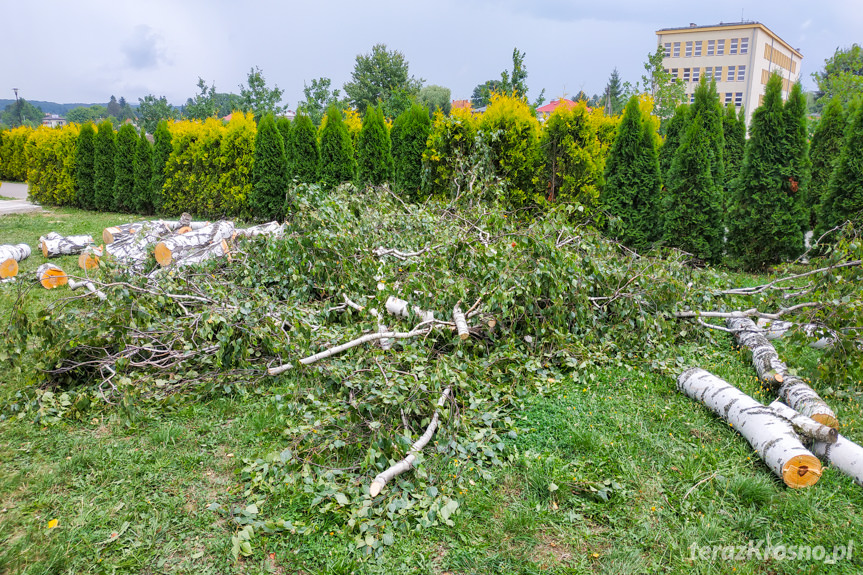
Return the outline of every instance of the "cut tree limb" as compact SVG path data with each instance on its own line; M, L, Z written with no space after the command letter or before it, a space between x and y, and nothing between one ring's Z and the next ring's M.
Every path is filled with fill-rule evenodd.
M118 241L122 241L126 239L130 236L139 233L144 227L150 227L149 224L155 224L171 232L177 232L184 228L190 228L186 231L196 230L209 225L209 222L191 222L191 216L187 213L183 213L179 220L157 220L133 222L105 228L102 234L103 242L107 245Z
M223 220L201 228L196 231L191 231L185 234L171 236L157 243L155 249L155 259L163 267L170 265L174 258L174 252L180 253L191 248L215 244L231 238L234 232L234 226L233 222Z
M16 277L19 268L18 262L22 261L31 255L31 250L28 244L21 243L16 245L0 245L0 279L6 279Z
M104 301L107 299L107 295L103 292L95 287L92 281L85 280L81 281L71 280L68 281L68 285L71 290L75 290L82 287L86 288L89 292L97 296L100 300Z
M849 476L858 484L863 486L863 447L840 434L836 442L831 444L823 441L814 441L812 444L812 451L819 457L825 460L845 474Z
M375 477L370 486L369 493L371 497L376 497L391 479L411 469L418 453L426 446L431 439L438 425L440 412L451 392L451 387L447 387L442 394L437 403L433 417L425 432L411 447L409 452L405 458L390 467Z
M81 269L88 270L94 269L99 266L99 262L104 252L104 248L102 247L90 246L80 253L78 259L78 265Z
M93 236L85 235L63 236L55 232L51 232L46 235L39 238L39 245L45 258L51 258L66 255L77 255L93 244Z
M111 243L106 244L104 252L120 263L130 265L142 265L146 258L149 245L156 243L165 236L173 233L171 222L152 221L143 223L137 231Z
M273 221L268 223L247 228L234 230L233 238L240 237L256 237L262 235L270 235L278 237L284 234L284 226L277 221Z
M821 334L825 330L814 324L796 324L791 322L779 320L767 320L760 317L756 324L758 327L764 330L764 335L767 340L780 339L787 333L796 329L800 330L814 340L807 345L814 349L825 349L833 346L834 338L830 337L822 337Z
M677 388L689 397L703 403L718 416L726 421L746 439L772 472L782 479L788 487L797 488L814 485L821 476L821 462L803 446L790 423L768 407L761 404L732 385L702 369L694 368L682 373L677 380Z
M439 244L434 246L426 247L420 250L411 252L406 252L391 248L377 247L372 252L375 256L380 257L386 256L388 255L400 260L405 260L413 257L417 257L427 252L441 247Z
M834 428L822 424L800 413L778 400L776 400L769 405L776 413L791 423L795 430L799 434L811 439L815 439L827 443L836 443L838 436L838 431Z
M64 271L56 265L48 263L46 263L39 266L36 271L36 276L41 285L47 289L53 289L68 283L68 277Z
M727 318L726 323L727 327L732 330L740 346L749 349L752 355L752 361L760 379L775 388L785 403L795 410L829 427L838 428L838 421L833 411L821 397L802 379L789 373L786 365L779 358L775 349L751 319L747 318Z
M467 340L470 336L469 329L465 315L465 313L461 311L459 304L456 304L453 310L453 320L456 326L457 332L461 340Z
M385 303L385 308L387 312L393 315L404 317L409 317L411 311L418 316L425 322L434 320L434 312L423 310L417 306L410 306L407 301L390 295Z

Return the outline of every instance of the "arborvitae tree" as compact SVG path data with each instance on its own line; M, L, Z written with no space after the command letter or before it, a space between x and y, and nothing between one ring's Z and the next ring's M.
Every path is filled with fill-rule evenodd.
M391 132L392 152L394 163L394 182L396 186L412 199L418 199L422 181L422 155L426 148L426 142L431 131L431 122L427 109L423 106L416 103L396 118Z
M805 233L812 229L809 225L809 209L805 204L811 179L811 162L809 154L807 107L806 98L802 90L802 86L799 82L792 87L784 107L786 148L787 158L785 174L786 182L782 185L793 200L791 215L797 221L801 231ZM801 243L800 250L804 249Z
M151 189L153 181L153 161L152 146L146 136L146 133L142 130L137 144L136 153L133 196L134 202L134 209L136 213L145 214L152 214L154 210L152 202L153 196Z
M290 134L292 127L291 121L287 117L281 116L276 119L276 126L279 132L282 137L289 163L291 162L290 151L289 153L288 143L290 139Z
M595 210L602 181L602 165L600 147L595 125L590 121L590 114L586 106L580 102L570 109L563 106L558 107L544 123L540 143L544 158L544 181L548 183L548 194L545 200L549 202L559 201L576 204L584 208Z
M163 203L163 197L162 192L165 181L165 167L172 152L172 137L168 127L167 121L163 120L158 123L154 136L152 181L150 189L151 193L151 197L150 202L155 212L161 211Z
M797 139L787 137L786 116L782 101L782 79L775 73L768 81L763 103L753 114L741 172L733 191L733 201L727 221L728 229L728 251L747 269L757 269L798 256L803 249L802 212L799 192L790 173L792 169L790 143Z
M303 183L313 183L317 181L319 176L320 154L316 130L311 118L304 113L299 112L293 121L293 125L288 140L287 151L292 178Z
M691 120L675 155L664 200L665 206L663 221L663 240L667 245L682 249L714 264L721 259L723 252L724 223L722 194L720 183L716 181L711 171L711 150L713 143L708 136L708 127L702 112L697 112Z
M282 138L272 114L267 114L259 122L255 140L254 161L252 171L252 187L248 199L253 216L268 220L284 218L286 206L286 194L290 186L287 159Z
M660 170L664 184L668 185L668 180L675 154L686 132L689 116L689 104L681 104L676 108L673 116L668 122L666 126L666 135L663 144L658 153L659 158Z
M95 148L95 132L93 124L88 122L81 127L77 141L75 161L75 172L76 186L75 197L78 207L89 210L95 209L95 193L94 170Z
M342 114L334 105L327 110L326 123L322 131L320 145L321 158L320 171L322 182L327 186L337 186L343 182L350 181L355 177L356 165L353 148L348 130L342 118Z
M809 188L806 195L806 204L810 209L810 221L819 236L832 226L826 226L826 221L822 221L821 213L827 207L825 216L829 216L830 208L824 201L828 197L830 179L841 154L844 142L847 119L841 101L837 98L832 98L823 110L820 120L813 134L811 150L811 179Z
M109 211L114 209L114 172L116 148L115 134L111 122L106 120L99 124L95 139L94 156L94 196L96 209L102 211Z
M393 165L392 148L390 135L384 120L383 114L379 106L369 107L366 110L359 136L357 149L358 163L358 175L362 184L379 185L392 179Z
M627 105L607 161L605 175L606 184L600 195L600 203L611 216L619 219L619 223L610 227L609 234L635 250L648 248L661 234L659 211L659 203L661 181L655 139L648 122L643 121L637 96L632 96Z
M725 179L724 155L723 112L714 80L708 81L704 75L694 92L694 101L690 110L690 119L699 114L702 114L703 127L706 132L706 136L710 145L708 150L710 155L711 171L714 179L719 186L724 185Z
M746 127L744 118L736 112L734 104L728 104L723 119L723 132L725 145L723 157L725 164L725 182L719 182L724 185L727 197L730 192L732 181L739 176L745 150L746 134Z
M130 124L123 124L117 134L117 143L115 160L114 197L114 209L123 212L129 212L134 211L135 207L134 191L136 150L138 137L135 128Z
M863 106L858 105L850 111L851 119L847 127L843 148L830 180L828 193L822 202L822 208L819 217L820 225L825 231L850 219L856 219L863 216L863 160Z

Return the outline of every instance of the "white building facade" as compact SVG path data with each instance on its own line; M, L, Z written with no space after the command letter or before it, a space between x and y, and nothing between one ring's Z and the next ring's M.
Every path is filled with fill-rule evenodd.
M792 87L800 78L802 54L784 41L764 25L757 22L737 23L700 26L691 23L689 27L663 29L656 32L659 45L665 52L663 66L671 75L685 82L687 99L691 102L694 98L694 90L701 78L715 79L720 101L723 105L734 104L737 108L744 107L748 126L753 112L762 102L767 80L773 72L779 73L783 79L783 99L786 99Z

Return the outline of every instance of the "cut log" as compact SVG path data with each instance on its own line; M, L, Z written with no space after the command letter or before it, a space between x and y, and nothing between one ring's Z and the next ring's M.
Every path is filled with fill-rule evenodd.
M122 241L132 235L136 234L145 226L152 223L161 224L170 231L174 232L186 227L195 230L208 226L210 222L192 222L190 214L184 213L179 220L158 220L133 222L105 228L102 234L103 242L107 245L118 241Z
M93 236L83 235L63 236L55 232L51 232L39 238L39 244L44 256L50 258L66 255L77 255L93 244Z
M820 458L827 461L843 473L849 476L858 484L863 486L863 447L840 434L835 443L831 443L820 441L814 441L811 446L814 453Z
M256 237L262 235L271 235L277 237L283 235L284 231L284 226L277 221L273 221L268 223L247 228L234 230L233 238L240 237Z
M75 290L82 287L86 288L89 292L97 296L100 300L105 301L107 298L106 294L100 290L97 289L94 284L90 281L81 281L69 280L68 285L71 290Z
M234 223L223 220L197 230L181 235L173 235L156 244L155 253L156 261L163 267L170 265L174 257L174 252L180 253L191 248L215 244L228 239L234 234Z
M814 439L828 443L836 443L838 436L838 431L831 427L821 424L814 420L800 413L778 400L769 405L776 413L791 423L797 433L810 439Z
M43 287L47 289L53 289L68 283L68 277L64 271L56 265L48 263L46 263L39 266L36 271L36 277Z
M137 266L142 265L146 258L149 246L172 234L177 222L152 221L146 222L133 234L129 234L122 238L106 245L104 253L114 258L118 263Z
M15 277L18 272L18 262L22 261L31 255L31 250L28 244L21 243L16 245L0 245L0 279L6 279Z
M409 317L411 311L422 319L423 323L434 320L434 312L423 310L416 306L409 306L409 302L393 296L389 296L385 304L385 308L387 312L393 315L404 317Z
M823 329L814 324L795 324L791 322L779 320L767 320L760 317L755 325L764 330L763 334L767 340L780 339L787 333L796 329L800 330L813 340L807 345L814 349L825 349L831 347L834 342L832 337L820 335Z
M418 453L427 445L434 433L438 425L440 410L444 405L451 391L451 387L447 387L442 394L437 403L433 417L425 432L411 447L406 457L378 475L374 479L370 486L369 493L371 497L376 497L390 480L399 475L411 469Z
M103 254L104 247L90 246L79 254L78 261L78 266L82 269L87 270L96 269L99 265L99 261Z
M779 358L775 349L751 319L747 318L727 318L726 324L742 347L749 349L752 355L752 361L761 380L771 385L777 392L779 396L788 406L820 423L838 429L838 421L833 411L819 395L802 379L789 373L786 365Z
M453 320L456 326L457 332L461 340L467 340L470 336L468 325L464 312L461 311L460 307L457 303L453 310Z
M768 467L790 487L799 488L815 484L821 476L821 465L818 459L803 446L789 421L781 417L772 409L761 404L732 385L702 369L694 368L682 373L677 380L678 389L691 398L703 403L718 416L726 421L746 439Z
M230 253L228 244L226 240L222 240L216 243L200 246L194 246L183 248L179 248L173 252L172 257L175 266L183 266L200 263L211 259L228 256Z

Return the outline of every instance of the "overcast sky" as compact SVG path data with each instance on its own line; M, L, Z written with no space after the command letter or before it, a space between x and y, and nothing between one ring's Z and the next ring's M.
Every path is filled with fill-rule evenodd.
M357 54L368 53L376 42L405 54L412 75L451 89L453 99L469 98L474 87L510 68L513 47L525 52L531 99L544 87L548 99L583 90L590 95L601 92L615 66L624 80L638 81L646 55L656 47L656 29L747 20L760 21L804 54L802 70L805 89L814 87L809 74L820 69L837 48L863 42L863 2L857 0L722 2L621 0L577 1L553 0L439 0L419 2L408 0L333 1L217 0L4 0L2 29L3 55L0 59L0 98L14 98L13 87L26 99L61 102L107 102L111 94L133 103L148 94L167 97L172 104L181 104L195 93L198 76L215 85L219 92L237 92L253 65L261 68L269 86L279 85L291 110L303 97L303 83L326 76L339 88L350 79Z

